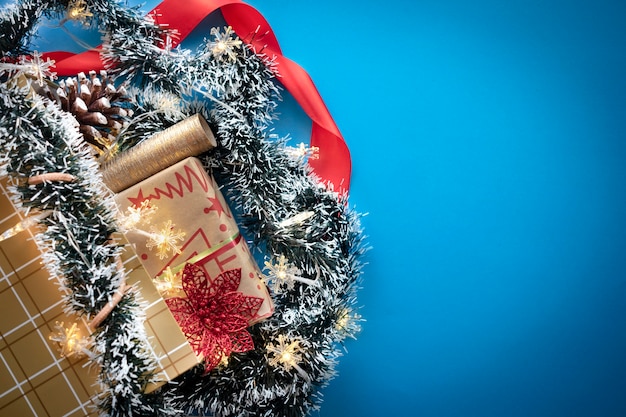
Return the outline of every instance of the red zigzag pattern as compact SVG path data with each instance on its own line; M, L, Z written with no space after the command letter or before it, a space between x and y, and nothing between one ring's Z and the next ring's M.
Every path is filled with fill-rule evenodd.
M182 197L187 193L193 192L194 188L194 183L197 183L205 193L211 188L207 178L203 175L201 170L196 170L185 164L183 173L177 172L175 174L176 181L175 184L168 182L166 183L164 188L155 187L152 193L148 195L143 195L143 189L140 189L139 193L136 198L129 197L129 201L134 205L138 205L145 200L158 200L164 197L168 199L173 199L175 195Z

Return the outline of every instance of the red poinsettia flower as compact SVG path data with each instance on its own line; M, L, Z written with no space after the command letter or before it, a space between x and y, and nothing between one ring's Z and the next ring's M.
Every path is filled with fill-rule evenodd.
M210 371L233 352L244 352L254 349L252 337L247 331L248 324L256 315L263 301L262 298L245 295L237 290L241 279L241 269L235 269L223 272L215 280L211 281L202 268L192 264L186 264L183 271L182 286L188 298L175 297L167 299L165 301L195 352L204 356L206 372Z

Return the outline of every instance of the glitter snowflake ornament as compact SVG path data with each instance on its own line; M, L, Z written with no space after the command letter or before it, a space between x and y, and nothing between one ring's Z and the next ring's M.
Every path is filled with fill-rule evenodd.
M224 32L222 33L219 28L212 28L210 32L214 39L210 44L210 51L213 57L219 60L226 61L224 60L235 61L237 57L237 52L242 48L242 41L237 36L231 27L229 26L224 28Z
M59 353L64 357L80 357L89 352L88 347L91 344L89 339L81 336L76 323L73 323L71 327L68 328L64 327L64 322L57 322L55 324L55 332L49 336L50 340L58 343L59 349Z
M139 206L135 205L131 206L123 213L118 213L118 223L122 230L129 231L137 228L141 224L149 224L153 215L157 212L158 207L150 203L150 200L144 200Z
M302 272L296 267L290 263L287 262L287 258L281 254L278 259L277 263L265 261L265 269L269 270L269 273L265 277L266 281L269 281L274 292L279 293L285 290L292 290L296 281L309 285L317 285L317 281L299 276Z
M310 377L308 375L299 365L303 360L303 350L301 346L301 341L297 339L288 340L286 336L282 334L279 334L277 339L277 343L268 343L266 347L268 355L268 365L275 367L280 367L287 372L291 371L291 369L295 369L305 380L310 381Z
M351 338L356 339L356 335L361 332L361 327L360 322L363 321L362 317L357 313L353 313L350 308L343 308L339 313L337 319L335 323L335 329L342 338L350 337Z
M178 245L179 241L182 241L186 233L181 230L175 229L171 219L162 224L164 225L159 229L154 226L151 227L148 241L145 243L149 250L155 248L158 256L161 260L166 258L170 251L178 254L182 253Z
M93 16L85 0L71 0L68 4L67 11L66 15L68 20L78 21L85 26L89 26L88 18L94 17Z
M283 288L289 290L293 289L296 280L301 272L298 268L288 263L286 257L282 253L278 259L278 263L274 263L266 261L265 265L269 272L266 276L271 283L274 291L277 292L281 292Z
M30 79L35 79L39 87L45 87L47 80L54 80L56 77L56 73L51 69L54 65L54 61L49 58L43 60L41 55L36 51L34 51L31 57L23 56L20 59L18 63L0 62L0 75L7 74L10 76L16 77L23 75Z

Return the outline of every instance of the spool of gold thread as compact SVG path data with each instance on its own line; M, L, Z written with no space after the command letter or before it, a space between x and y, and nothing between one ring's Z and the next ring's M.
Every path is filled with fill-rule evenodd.
M116 193L126 189L190 156L196 156L209 150L217 145L215 138L206 121L201 115L196 114L154 135L127 151L104 163L101 169L103 180L107 187Z

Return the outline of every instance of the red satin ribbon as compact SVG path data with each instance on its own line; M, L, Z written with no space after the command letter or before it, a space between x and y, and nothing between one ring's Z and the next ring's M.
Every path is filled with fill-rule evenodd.
M174 48L191 33L201 21L214 11L220 9L226 21L241 38L247 41L259 51L263 50L270 57L275 56L280 76L279 80L299 104L312 121L310 146L319 148L319 158L308 160L314 172L323 181L332 183L336 191L343 193L349 191L351 168L350 152L341 134L311 78L299 65L283 56L277 40L267 21L257 10L239 0L186 0L183 5L177 0L164 0L149 13L157 23L177 30L181 37L171 40ZM61 76L71 76L83 71L103 69L103 65L98 51L89 51L78 54L63 52L51 52L44 55L56 61L56 73ZM250 41L250 35L256 32L261 36L255 36Z

